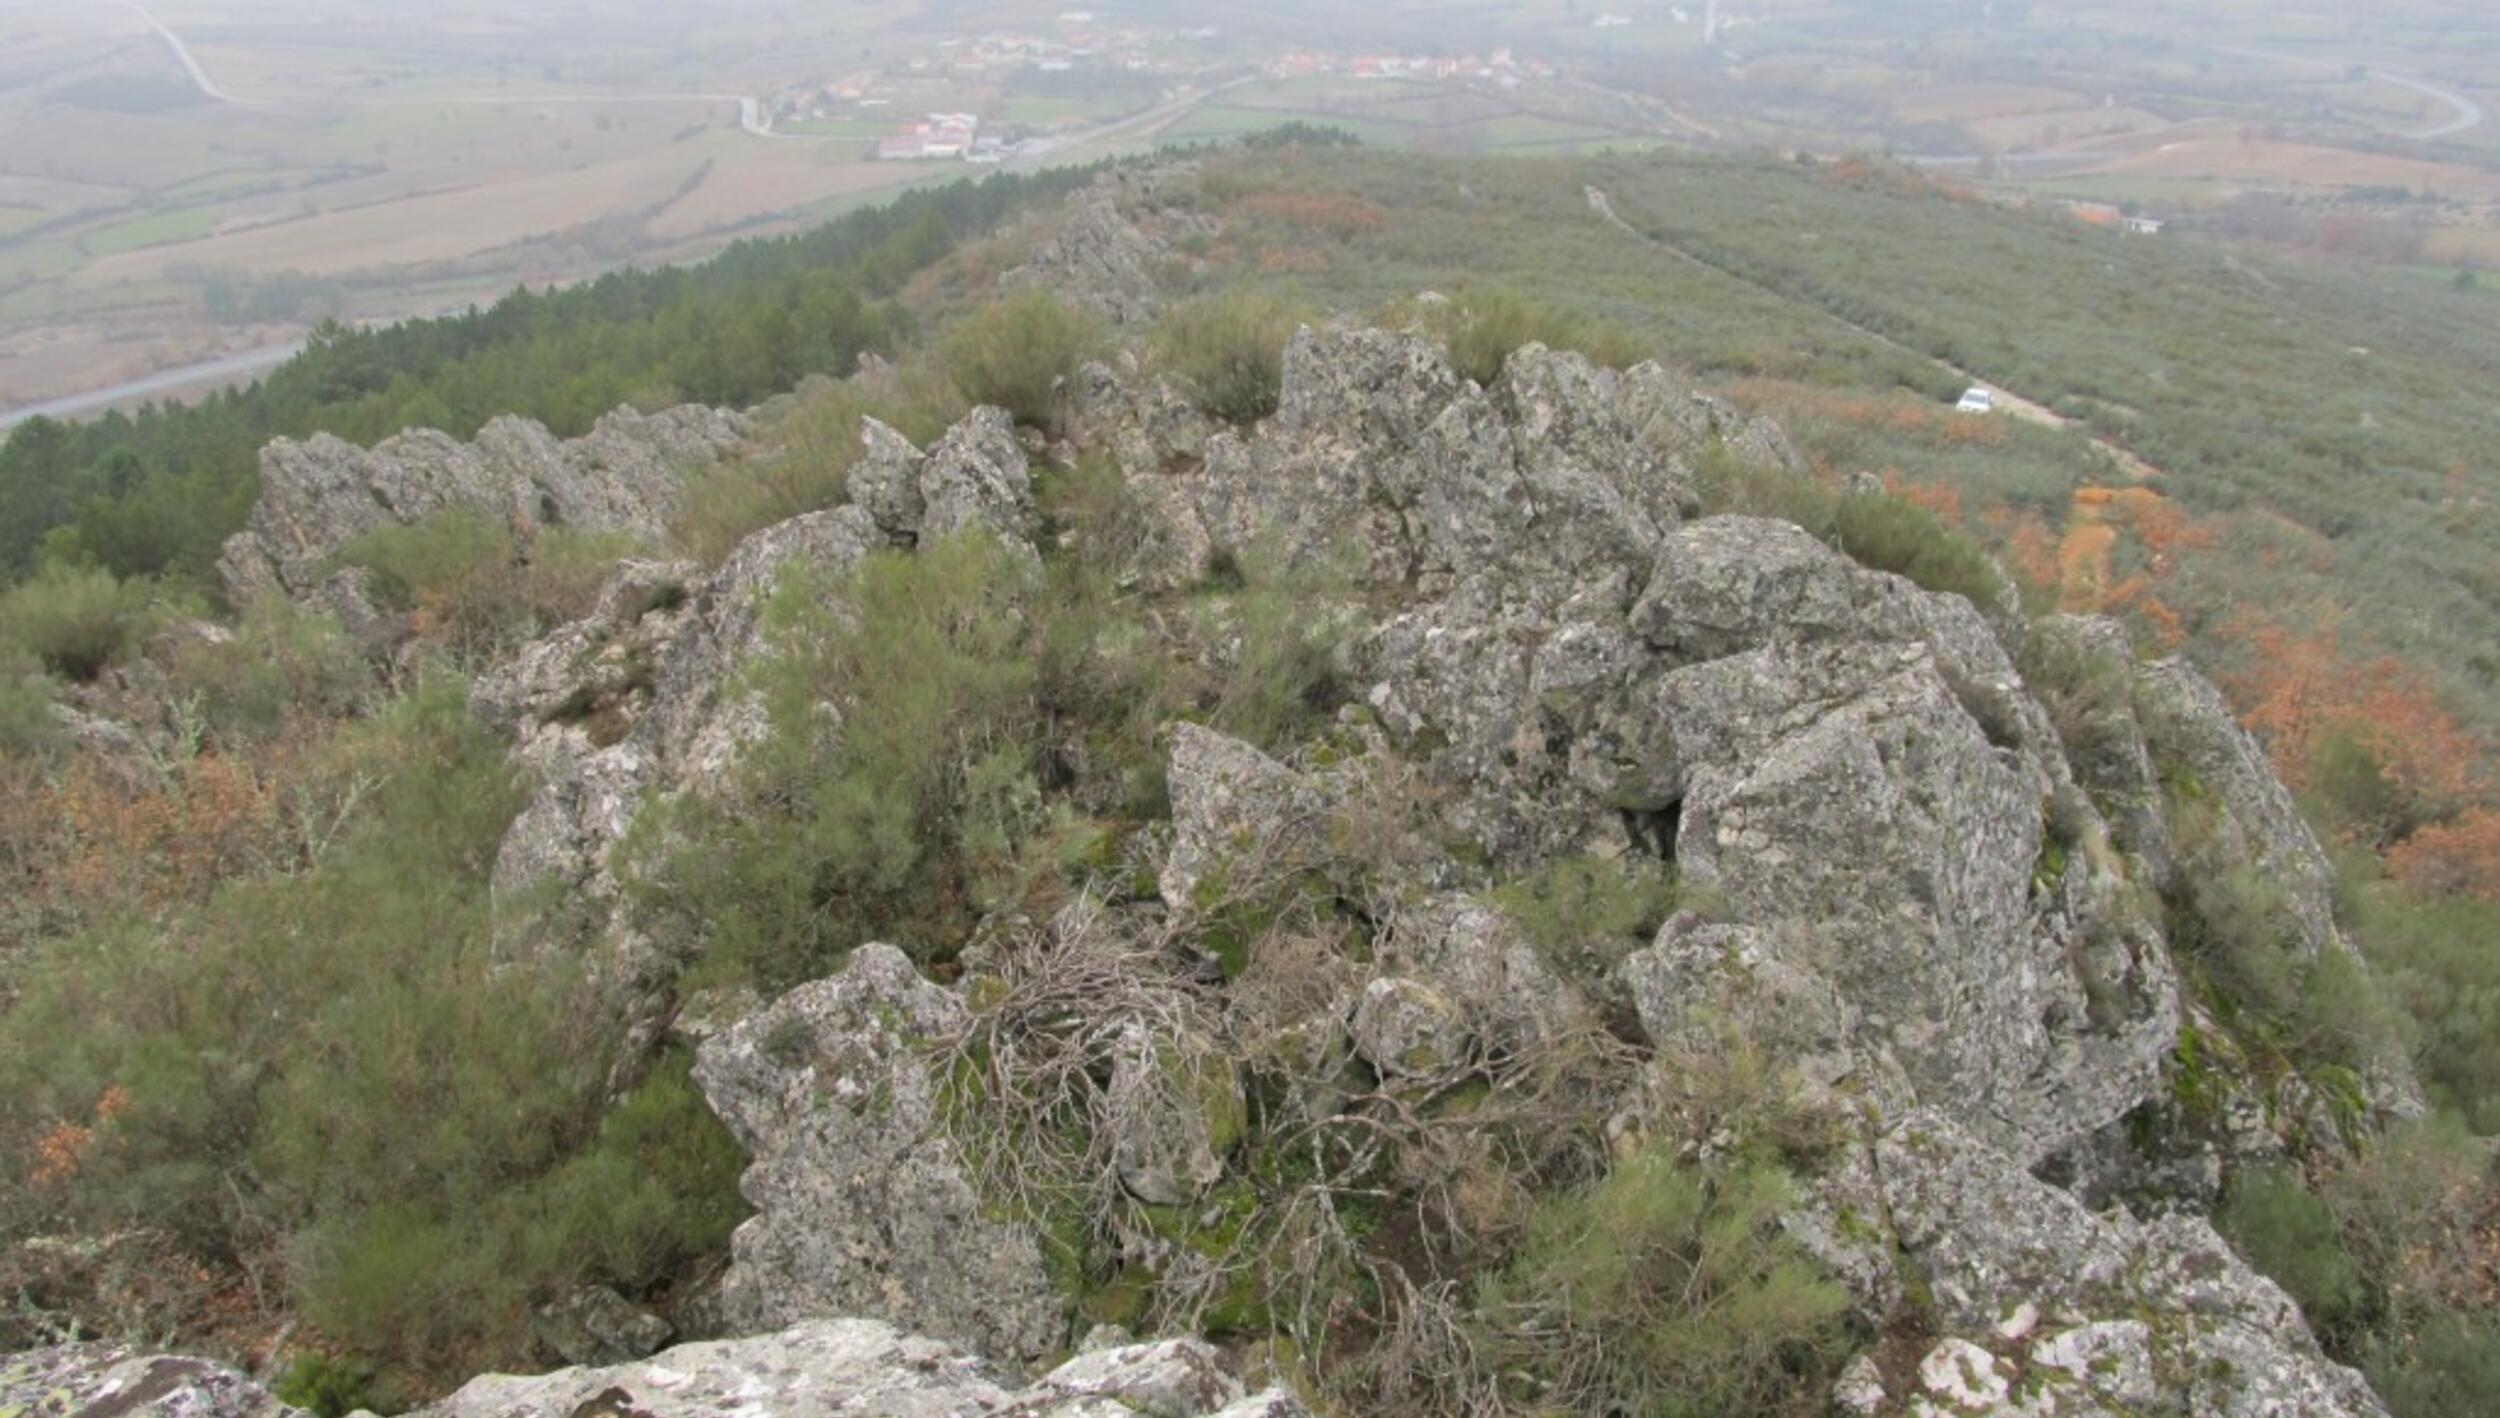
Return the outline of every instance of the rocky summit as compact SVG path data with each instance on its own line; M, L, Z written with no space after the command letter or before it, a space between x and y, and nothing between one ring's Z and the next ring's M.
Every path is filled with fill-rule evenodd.
M495 860L497 896L562 903L498 920L502 955L579 957L619 998L618 1076L667 1039L693 1047L692 1080L749 1157L727 1268L656 1317L610 1291L568 1303L558 1348L583 1366L473 1382L421 1412L432 1418L876 1414L899 1418L1287 1418L1311 1373L1277 1335L1345 1343L1375 1364L1382 1411L1540 1412L1517 1373L1463 1386L1465 1275L1538 1165L1580 1182L1654 1152L1696 1168L1736 1154L1741 1125L1713 1112L1734 1058L1777 1078L1788 1171L1772 1231L1832 1280L1857 1350L1827 1386L1832 1406L1863 1415L2379 1415L2379 1401L2207 1221L2223 1174L2419 1110L2405 1065L2380 1057L2332 1099L2290 1074L2208 1069L2183 1086L2183 1042L2228 1033L2190 984L2167 901L2195 879L2251 862L2282 891L2291 957L2342 956L2325 853L2214 688L2181 660L2141 661L2112 622L2022 618L2010 594L1931 591L1778 517L1709 512L1711 462L1800 475L1786 437L1649 364L1619 371L1531 342L1480 385L1421 330L1322 322L1292 337L1272 417L1220 424L1133 353L1078 370L1047 436L982 407L924 446L871 419L843 502L755 532L716 567L643 558L618 565L590 615L507 653L476 677L470 704L534 785ZM1185 718L1162 730L1170 815L1090 890L1036 915L1002 904L940 975L889 943L852 941L838 970L768 1001L689 986L703 944L651 910L617 850L650 803L757 793L737 769L772 729L746 666L774 652L761 606L792 566L842 576L970 535L1027 564L1087 556L1123 596L1183 597L1257 554L1327 581L1300 614L1353 625L1329 669L1346 691L1314 741L1261 746ZM260 508L225 560L230 584L328 604L347 596L328 560L364 529L456 506L535 526L653 532L690 478L748 448L746 417L697 409L613 417L575 444L502 422L468 445L414 433L365 453L326 439L268 449ZM0 1367L0 1415L257 1415L282 1411L255 1382L215 1365L88 1346L25 1354ZM1032 268L1124 321L1146 317L1153 251L1127 213L1158 198L1135 185L1098 193ZM1501 884L1570 880L1672 875L1674 907L1631 940L1556 934ZM1132 512L1116 541L1063 545L1035 489L1081 465L1108 469ZM1354 1331L1345 1295L1403 1295L1409 1329ZM2087 704L2039 680L2041 666L2092 661L2115 677ZM1250 651L1216 633L1190 644L1220 675ZM844 685L825 685L822 733L844 733ZM2194 832L2167 806L2192 782Z

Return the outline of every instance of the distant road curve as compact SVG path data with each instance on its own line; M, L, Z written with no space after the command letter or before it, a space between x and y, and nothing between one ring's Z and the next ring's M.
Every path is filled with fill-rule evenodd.
M2486 112L2482 105L2470 97L2419 78L2375 67L2370 71L2375 78L2421 94L2448 105L2456 111L2453 117L2444 123L2406 135L2414 141L2431 141L2450 137L2476 128L2486 120Z
M2485 108L2473 98L2416 76L2376 66L2367 66L2369 76L2429 97L2454 109L2453 117L2426 129L2402 135L2411 141L2433 141L2469 131L2487 121ZM2214 52L2267 61L2330 70L2342 67L2333 61L2237 47L2214 46Z
M230 104L245 102L221 89L178 34L161 22L138 0L117 0L120 4L144 22L165 42L201 93L212 101Z
M104 389L93 390L0 413L0 432L34 417L68 419L99 413L120 405L216 383L231 382L272 369L304 349L301 341L281 346L271 346L192 365L166 370Z

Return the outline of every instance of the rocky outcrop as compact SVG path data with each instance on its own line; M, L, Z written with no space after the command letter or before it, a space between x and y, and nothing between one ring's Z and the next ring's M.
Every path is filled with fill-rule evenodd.
M756 1333L819 1317L869 1313L1003 1359L1035 1359L1064 1341L1066 1322L1032 1234L1020 1226L991 1219L940 1119L946 1100L925 1054L930 1045L963 1029L969 1014L958 998L921 979L907 958L889 946L863 945L841 975L799 989L700 1047L694 1075L711 1106L754 1157L740 1187L757 1211L734 1235L732 1264L715 1303L720 1323L732 1333Z
M2044 1185L1937 1110L1901 1118L1827 1188L1857 1209L1859 1243L1889 1251L1917 1281L1938 1337L1914 1373L1876 1377L1844 1406L1868 1414L2112 1415L2309 1415L2313 1418L2379 1418L2385 1412L2360 1375L2324 1358L2292 1300L2239 1259L2204 1220L2185 1214L2139 1223L2122 1212L2095 1216L2064 1191Z
M978 409L924 452L871 420L851 502L756 531L709 574L688 563L627 562L612 577L592 615L529 644L479 678L471 703L482 719L514 737L518 757L537 774L538 792L506 836L495 877L500 898L533 905L507 932L514 948L557 948L595 939L605 975L624 989L644 1041L657 1032L666 984L685 943L658 941L614 911L621 894L608 854L655 794L730 792L742 751L766 729L762 705L739 688L737 666L765 649L762 607L787 570L802 566L831 585L879 548L978 530L1023 547L1034 520L1029 464L1010 422L1000 410Z
M90 1344L65 1346L0 1357L0 1413L12 1418L302 1418L300 1411L280 1403L251 1378L229 1367L196 1358L142 1353L116 1345Z
M572 1368L537 1376L486 1375L411 1415L415 1418L710 1418L726 1412L900 1418L1310 1418L1308 1409L1281 1388L1249 1393L1215 1348L1193 1339L1116 1345L1085 1352L1029 1382L964 1349L867 1320L831 1318L745 1339L684 1345L638 1362ZM86 1344L0 1358L0 1413L13 1418L304 1418L237 1371L198 1359L134 1353L112 1346Z
M508 417L494 420L468 445L429 429L403 434L366 450L324 434L305 441L278 439L261 453L261 495L246 530L228 541L219 567L230 600L238 605L267 590L309 596L329 574L331 558L362 534L384 525L414 523L437 513L460 510L487 515L526 539L545 527L628 533L653 542L662 536L689 474L745 448L750 430L744 418L728 411L688 406L646 416L626 408L607 415L583 438L561 443L536 421Z
M1159 269L1174 259L1174 241L1184 233L1212 230L1212 222L1190 209L1199 177L1194 163L1169 163L1116 168L1072 199L1070 213L1027 264L1005 274L1000 284L1007 289L1042 289L1089 309L1119 326L1151 323L1161 304Z
M1193 722L1168 728L1170 817L1045 926L1001 913L941 987L890 946L859 944L841 972L760 1007L685 1011L697 1085L752 1157L731 1266L692 1327L751 1337L613 1367L476 1383L436 1410L448 1417L764 1409L909 1414L1299 1413L1279 1395L1245 1399L1203 1345L1108 1348L1026 1385L992 1368L1063 1352L1077 1311L1062 1285L1119 1287L1120 1324L1150 1313L1148 1291L1260 1332L1238 1245L1257 1192L1246 1137L1278 1117L1318 1138L1426 1127L1449 1142L1395 1185L1501 1188L1469 1169L1468 1108L1505 1109L1523 1137L1548 1097L1568 1097L1572 1176L1671 1124L1662 1075L1724 1055L1730 1029L1773 1062L1836 1139L1783 1223L1846 1280L1868 1327L1924 1323L1917 1361L1855 1364L1836 1399L1859 1413L2311 1413L2373 1418L2362 1381L2325 1359L2291 1305L2195 1219L2239 1144L2164 1143L2185 1004L2158 893L2242 862L2284 890L2304 956L2337 948L2325 854L2211 686L2180 662L2138 668L2114 625L2065 620L2043 627L1859 564L1793 524L1704 513L1692 462L1708 450L1795 467L1785 438L1648 366L1617 372L1532 344L1483 387L1414 334L1331 326L1292 340L1277 414L1251 429L1218 428L1130 359L1088 367L1071 388L1070 452L1108 452L1132 504L1101 547L1127 593L1175 593L1256 555L1340 572L1373 617L1341 665L1356 692L1323 744L1271 753ZM1027 551L1039 527L1027 447L1003 413L979 410L924 450L872 420L843 505L756 533L717 570L657 561L622 565L591 616L533 643L479 679L475 712L511 738L541 786L503 844L498 892L564 904L512 925L508 949L582 945L643 1004L635 1047L666 1029L671 971L698 942L646 939L608 860L641 807L673 793L736 794L740 754L765 725L734 669L764 649L762 602L793 567L839 577L872 553L977 530ZM580 488L514 503L531 440L510 429L469 449L421 438L369 454L362 502L323 457L291 449L242 555L302 594L321 557L280 554L447 503L630 526L643 505ZM1012 1006L1055 1091L1029 1110L1085 1174L1081 1249L1103 1274L1072 1283L1023 1212L983 1190L1017 1125L966 1130L957 1110L1007 1105L970 1040ZM1634 864L1676 884L1686 906L1649 940L1580 951L1525 932L1496 889L1567 860ZM1152 189L1092 193L1028 278L1074 281L1119 320L1150 311ZM568 1357L623 1361L658 1333L596 1295L566 1313ZM2251 1135L2306 1106L2281 1093L2248 1102ZM2141 1191L2185 1208L2149 1221L2103 1205ZM2370 1085L2381 1103L2407 1097L2399 1069ZM826 687L825 733L840 733L841 686ZM2062 680L2052 707L2018 665Z
M419 1413L419 1418L594 1418L598 1415L637 1415L641 1418L709 1418L727 1411L779 1415L870 1415L885 1418L1308 1418L1307 1409L1279 1390L1247 1395L1210 1345L1184 1340L1114 1347L1077 1356L1034 1382L1021 1382L970 1352L870 1321L828 1319L749 1339L682 1346L641 1364L567 1370L538 1377L485 1376Z

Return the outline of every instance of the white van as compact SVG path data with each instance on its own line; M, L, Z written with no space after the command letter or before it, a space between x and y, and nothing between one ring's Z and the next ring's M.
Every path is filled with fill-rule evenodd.
M1987 414L1994 412L1994 398L1992 390L1974 385L1962 395L1956 407L1958 412L1969 414Z

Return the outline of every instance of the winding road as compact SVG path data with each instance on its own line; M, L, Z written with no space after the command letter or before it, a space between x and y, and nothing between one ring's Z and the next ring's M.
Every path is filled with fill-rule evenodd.
M2448 105L2455 110L2454 116L2447 121L2404 136L2415 141L2434 141L2469 131L2481 125L2487 117L2484 107L2470 97L2419 78L2383 69L2371 69L2371 75L2380 80L2421 94Z

